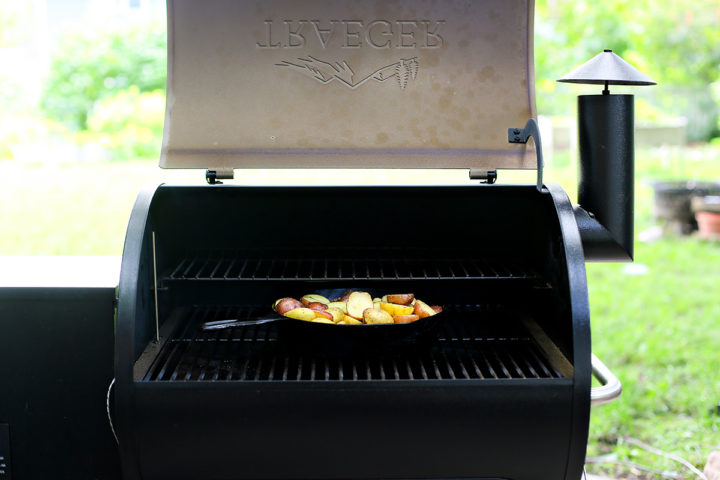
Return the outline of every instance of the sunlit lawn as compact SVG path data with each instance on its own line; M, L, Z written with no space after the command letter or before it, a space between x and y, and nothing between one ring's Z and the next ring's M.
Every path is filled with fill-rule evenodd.
M625 390L618 402L593 408L589 454L595 461L588 470L632 477L654 475L620 463L640 464L658 471L675 471L682 478L695 478L686 468L663 457L650 454L622 440L631 437L680 456L701 467L711 450L720 448L720 415L716 412L720 398L720 244L692 238L664 238L652 243L636 242L636 263L647 266L647 273L633 276L622 264L588 264L588 271L593 330L593 350L620 376ZM141 162L22 167L8 162L0 162L0 255L120 255L127 222L135 197L143 185L163 182L204 184L203 171L160 171L153 162ZM636 204L636 233L652 226L652 194L648 178L720 180L720 149L704 149L638 152ZM467 183L466 173L386 172L284 172L236 172L238 183L322 183L330 181L365 183ZM561 183L575 198L575 169L565 161L563 167L547 169L546 180ZM501 174L501 181L532 181L532 174Z

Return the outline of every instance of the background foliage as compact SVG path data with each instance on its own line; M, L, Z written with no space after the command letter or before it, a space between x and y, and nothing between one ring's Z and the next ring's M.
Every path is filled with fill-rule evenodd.
M631 89L667 115L688 117L688 132L691 140L707 140L720 134L717 121L720 105L711 95L712 84L720 80L720 3L715 0L675 0L671 2L610 0L595 2L584 0L538 0L536 4L535 58L536 64L538 111L545 115L566 114L569 102L574 102L574 94L560 94L569 90L565 86L561 88L553 81L608 47L656 81L657 87ZM640 120L651 120L640 114Z
M635 89L638 123L667 123L677 117L687 117L689 140L706 141L720 135L718 120L720 107L720 78L720 4L715 0L676 0L669 2L610 0L595 3L588 0L536 0L535 53L538 111L544 116L573 115L576 94L589 88L556 84L555 80L608 47L658 82L658 87ZM163 19L155 21L131 22L111 22L98 28L80 28L65 33L53 47L49 72L44 80L37 118L27 118L21 123L5 123L10 132L0 132L0 140L5 140L0 155L5 158L12 157L11 144L23 139L31 141L42 135L67 135L75 144L101 146L110 159L158 158L163 116L157 114L157 102L165 88L166 64L166 29ZM0 46L26 41L27 29L17 27L29 21L31 10L6 0L0 0L9 7L0 14ZM8 81L0 93L0 97L18 98L23 85ZM28 124L31 132L17 131ZM108 114L116 115L117 121L110 122Z
M62 38L54 51L50 72L47 79L41 102L42 107L49 117L58 120L75 130L87 129L89 118L98 102L133 86L140 92L164 90L166 71L165 65L166 37L165 25L155 22L146 22L137 24L115 26L109 30L91 29L69 32Z

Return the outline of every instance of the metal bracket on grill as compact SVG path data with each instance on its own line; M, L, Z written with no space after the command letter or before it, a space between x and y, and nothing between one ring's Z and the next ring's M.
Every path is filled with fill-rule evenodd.
M216 169L210 170L209 168L206 172L206 179L207 183L212 185L216 184L220 184L224 183L219 179L234 179L234 169Z
M534 140L536 148L537 162L537 187L538 191L542 191L542 180L544 161L543 163L541 136L538 124L536 120L532 118L527 121L527 122L524 128L508 128L508 139L509 143L520 143L525 144L531 136Z
M497 170L492 170L470 169L469 174L469 178L472 180L480 180L480 183L490 184L494 184L497 179Z

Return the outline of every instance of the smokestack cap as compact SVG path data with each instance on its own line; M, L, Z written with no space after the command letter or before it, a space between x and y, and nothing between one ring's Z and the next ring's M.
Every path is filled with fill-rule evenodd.
M611 85L635 85L639 86L650 85L655 85L657 83L648 77L610 50L604 50L604 51L573 70L565 76L557 81L567 83Z

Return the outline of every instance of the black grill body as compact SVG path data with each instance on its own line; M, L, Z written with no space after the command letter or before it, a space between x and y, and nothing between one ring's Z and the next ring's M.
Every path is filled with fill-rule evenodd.
M411 187L253 187L220 185L203 187L162 186L141 193L132 212L124 250L117 316L116 357L116 417L124 479L152 479L435 478L580 479L588 434L591 376L589 315L583 250L571 204L560 187L478 185ZM251 319L268 312L274 299L340 286L410 293L445 306L443 323L429 340L386 348L298 345L299 339L270 325L213 331L200 330L202 322L227 318ZM153 271L157 270L157 327Z

